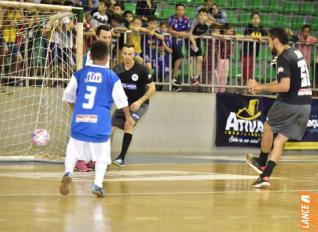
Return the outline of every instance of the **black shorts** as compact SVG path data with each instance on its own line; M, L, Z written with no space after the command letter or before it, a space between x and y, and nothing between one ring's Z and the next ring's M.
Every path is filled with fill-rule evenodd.
M198 46L198 51L194 52L196 51L192 51L194 50L190 47L190 57L194 57L203 56L203 55L202 51L201 46Z
M123 130L124 129L125 121L125 115L122 109L116 109L112 116L112 125L113 127L117 127ZM136 123L137 123L146 112L149 106L149 104L142 104L139 109L138 111L134 112L130 111L131 115Z
M182 47L183 46L178 46L178 45L174 43L172 46L172 64L174 64L176 60L183 58Z
M288 138L300 141L303 137L306 130L308 121L310 114L311 109L311 105L297 105L289 104L279 101L275 101L268 113L267 118L268 123L272 129L273 133L280 133Z

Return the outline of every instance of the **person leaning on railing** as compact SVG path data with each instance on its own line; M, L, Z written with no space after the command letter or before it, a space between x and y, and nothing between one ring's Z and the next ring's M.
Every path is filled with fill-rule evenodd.
M259 12L255 11L251 13L251 23L246 26L244 32L245 38L250 39L257 40L259 41L244 42L243 45L243 55L242 59L243 67L243 75L242 77L245 84L248 79L252 78L254 65L254 57L257 57L260 49L260 44L258 43L266 39L267 33L261 25L261 17ZM256 53L254 55L254 48Z

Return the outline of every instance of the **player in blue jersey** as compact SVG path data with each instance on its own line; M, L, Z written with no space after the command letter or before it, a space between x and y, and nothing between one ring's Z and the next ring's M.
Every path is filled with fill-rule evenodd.
M97 27L96 32L96 36L97 40L99 40L104 41L107 45L110 50L112 43L112 35L111 26L108 24L104 24L106 25L101 25ZM75 169L77 171L83 172L87 172L95 169L95 163L91 161L87 162L83 160L78 160L76 164ZM91 65L93 64L93 61L90 55L90 50L88 50L84 57L84 63L83 61L84 66ZM105 68L110 68L111 59L108 59L107 64L106 62Z
M68 102L73 110L70 139L66 150L65 167L65 174L62 179L62 183L60 187L60 193L66 196L69 192L69 186L75 165L78 159L87 160L92 160L96 162L95 171L95 178L92 190L93 193L100 197L106 196L102 186L104 176L107 168L107 165L111 163L110 150L110 137L112 129L111 124L111 109L113 101L117 107L123 109L125 117L125 127L130 127L134 125L134 121L129 112L128 101L119 78L114 72L104 67L108 59L108 47L104 41L94 41L91 46L91 56L93 60L93 65L87 66L73 74L63 96L63 101Z

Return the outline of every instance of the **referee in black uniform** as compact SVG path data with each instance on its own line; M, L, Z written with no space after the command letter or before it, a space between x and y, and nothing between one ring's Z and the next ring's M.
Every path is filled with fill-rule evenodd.
M149 105L149 98L154 95L156 90L155 85L152 80L152 76L148 71L145 66L134 61L135 53L134 46L130 44L124 44L122 51L123 63L115 66L114 71L119 77L122 83L125 92L128 98L129 107L133 118L136 123L144 114L147 110ZM125 161L125 156L129 147L130 143L132 139L133 130L133 126L125 126L125 118L124 114L122 110L116 110L112 116L112 120L113 134L117 127L124 130L124 134L122 144L122 149L119 155L112 163L120 167L124 167Z
M252 154L246 154L246 162L256 171L260 174L260 177L251 185L256 188L266 188L270 186L269 181L269 177L280 158L285 144L290 139L297 140L301 140L305 132L310 114L312 93L307 65L302 54L298 49L289 47L288 42L288 35L284 28L272 28L269 34L269 46L274 56L278 56L277 63L277 81L266 84L261 84L254 80L249 80L248 85L250 93L256 93L263 91L278 93L277 98L268 113L263 132L261 144L261 149L259 158L254 158ZM270 158L267 162L269 152L271 152Z

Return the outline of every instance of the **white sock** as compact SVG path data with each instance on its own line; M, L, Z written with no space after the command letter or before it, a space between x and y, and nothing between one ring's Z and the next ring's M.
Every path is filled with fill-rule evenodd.
M106 162L96 161L95 166L95 177L94 184L102 188L103 186L104 175L105 175L107 168L107 164Z
M74 156L70 154L70 155L67 154L65 158L65 173L70 172L73 176L73 172L77 161L77 158Z

